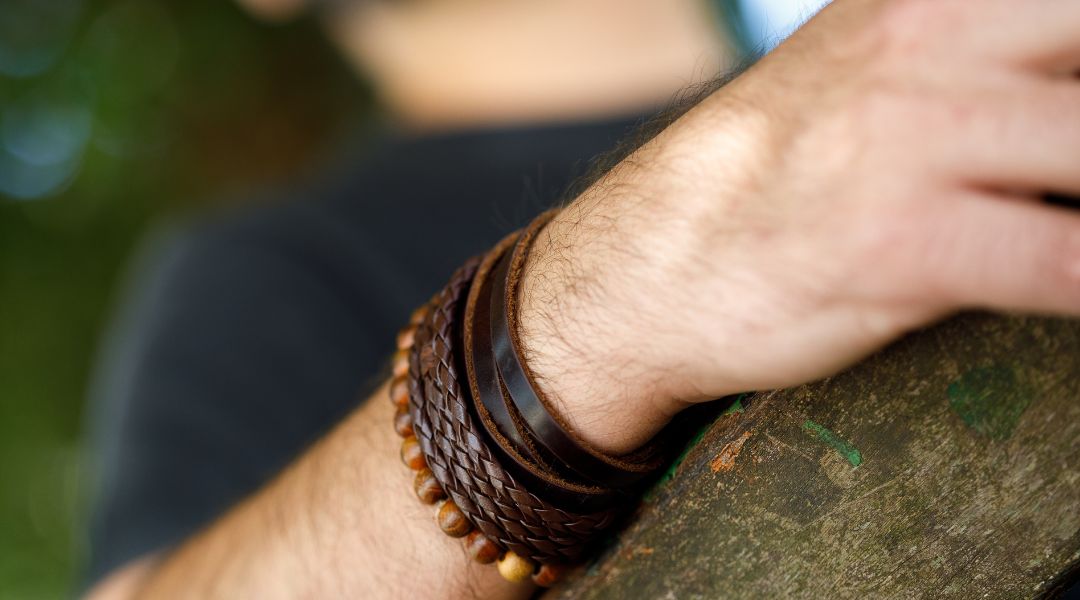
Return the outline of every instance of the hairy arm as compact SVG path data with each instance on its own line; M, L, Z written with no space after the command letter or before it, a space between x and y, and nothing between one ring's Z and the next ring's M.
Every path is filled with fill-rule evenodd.
M238 598L431 597L435 590L445 598L527 598L531 586L505 582L491 565L478 565L466 555L459 540L446 537L436 525L432 507L422 504L412 492L412 473L402 463L398 455L401 440L392 429L393 409L384 387L267 486L172 552L137 562L111 575L89 594L91 600L139 598Z

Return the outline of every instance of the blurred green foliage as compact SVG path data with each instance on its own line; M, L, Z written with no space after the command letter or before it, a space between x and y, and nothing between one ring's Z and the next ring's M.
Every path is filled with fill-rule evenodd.
M82 437L85 395L97 344L105 327L123 269L141 234L162 216L199 209L258 184L284 179L314 165L370 105L369 96L323 39L313 19L273 28L256 23L226 0L3 0L0 4L0 599L65 598L73 593L85 551L84 510L89 485Z

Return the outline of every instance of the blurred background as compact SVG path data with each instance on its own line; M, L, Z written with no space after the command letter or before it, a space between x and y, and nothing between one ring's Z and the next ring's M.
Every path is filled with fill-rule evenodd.
M89 481L82 447L83 411L90 369L132 252L145 232L172 218L245 201L252 189L311 174L379 117L371 91L330 45L315 19L303 18L278 25L257 22L230 1L217 0L1 0L0 5L0 598L31 599L71 596L85 548L81 526ZM716 3L718 17L738 35L742 48L765 50L810 12L796 2Z
M298 176L320 164L370 113L371 101L363 85L341 61L313 22L302 19L283 26L262 25L225 0L3 0L0 4L0 599L56 598L69 595L83 549L78 526L87 489L80 451L83 406L90 366L130 253L144 230L166 218L248 198L247 189Z

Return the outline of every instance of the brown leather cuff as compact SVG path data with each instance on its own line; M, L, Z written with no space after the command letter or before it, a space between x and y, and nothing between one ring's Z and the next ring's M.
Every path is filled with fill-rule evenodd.
M492 354L495 358L499 374L520 422L530 438L554 458L558 466L600 486L617 489L632 486L657 470L663 462L659 444L653 443L625 456L614 456L601 451L579 436L542 393L522 354L522 342L518 332L517 295L529 249L540 231L555 214L549 211L533 222L523 232L509 255L500 259L493 273L493 292L490 297Z
M543 564L570 563L578 559L589 541L614 521L614 512L581 513L559 508L540 498L505 470L489 444L486 433L474 417L470 401L459 382L457 362L454 356L454 325L467 286L475 272L477 261L472 260L456 272L449 285L436 296L424 321L418 326L410 362L410 376L418 382L411 386L410 405L414 429L429 468L448 495L477 528L498 545Z

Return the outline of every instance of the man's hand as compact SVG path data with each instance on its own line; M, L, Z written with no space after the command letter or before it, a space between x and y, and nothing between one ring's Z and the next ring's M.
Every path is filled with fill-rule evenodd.
M908 331L960 309L976 307L1080 315L1080 215L1039 201L1043 192L1080 193L1080 83L1073 76L1080 64L1080 2L1069 0L839 0L752 69L707 99L605 176L544 230L531 254L521 292L521 327L532 368L579 433L614 453L641 445L684 405L742 391L790 386L832 374Z

